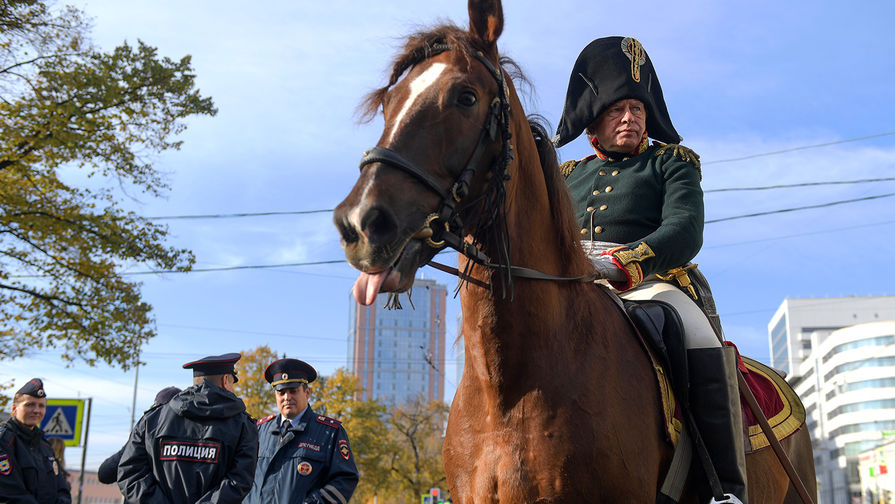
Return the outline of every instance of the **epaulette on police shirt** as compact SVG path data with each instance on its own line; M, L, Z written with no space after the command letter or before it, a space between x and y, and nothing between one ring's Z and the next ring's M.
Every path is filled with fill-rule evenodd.
M687 147L677 144L663 144L659 142L654 142L654 145L658 145L659 147L655 152L655 156L660 156L671 150L672 156L677 157L686 162L693 164L697 169L700 176L700 181L702 178L700 156L691 149Z
M341 425L340 421L332 418L321 415L319 415L315 418L318 422L328 426L334 428L338 429Z
M275 418L276 414L272 414L268 416L257 420L256 425L261 425Z

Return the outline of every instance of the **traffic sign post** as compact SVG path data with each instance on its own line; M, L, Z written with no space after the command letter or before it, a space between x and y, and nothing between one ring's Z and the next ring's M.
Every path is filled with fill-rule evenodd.
M86 399L48 399L46 413L40 427L48 437L58 437L64 441L66 446L81 446L82 429Z
M41 430L45 432L46 437L57 437L63 440L66 446L82 446L80 476L78 484L78 495L77 504L81 504L84 484L84 470L87 447L87 438L89 427L92 398L85 399L47 399L47 406L45 415L40 425ZM86 422L87 427L82 429ZM82 432L83 434L83 446L82 443Z

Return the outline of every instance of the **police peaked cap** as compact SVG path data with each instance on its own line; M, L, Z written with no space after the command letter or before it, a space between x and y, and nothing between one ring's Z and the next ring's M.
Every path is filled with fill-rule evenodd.
M185 369L193 369L193 377L230 374L234 376L234 382L239 381L234 368L234 364L242 357L239 353L229 353L218 356L210 356L194 361L187 363L182 366Z
M265 378L272 386L276 390L280 390L297 387L303 384L308 384L316 380L318 375L316 370L309 364L303 361L296 359L287 358L274 361L267 367L264 374Z
M553 142L559 148L576 138L611 104L623 99L636 99L644 103L646 110L646 129L650 137L666 143L679 143L681 139L674 127L669 116L662 91L652 62L640 43L632 37L613 36L594 40L583 49L575 63L571 73L562 116Z
M42 398L46 397L42 381L38 378L32 378L23 386L15 393L17 394L28 395L37 398Z

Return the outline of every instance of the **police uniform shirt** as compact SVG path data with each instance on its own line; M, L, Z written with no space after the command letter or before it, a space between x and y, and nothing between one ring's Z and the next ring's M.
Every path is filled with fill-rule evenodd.
M292 431L282 434L282 414L272 415L259 421L259 453L254 484L250 493L244 502L248 504L322 504L326 503L345 504L349 501L358 481L358 474L346 431L339 421L314 413L310 405L303 413L292 420Z
M55 457L53 451L40 428L36 427L30 429L13 418L11 418L0 427L0 503L19 504L71 504L70 490L63 471Z

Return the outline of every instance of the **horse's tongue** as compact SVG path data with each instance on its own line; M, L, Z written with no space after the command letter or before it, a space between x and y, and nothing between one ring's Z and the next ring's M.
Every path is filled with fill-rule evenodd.
M361 272L353 287L352 292L357 302L362 305L368 306L374 303L383 283L384 283L391 271L390 268L373 275Z

